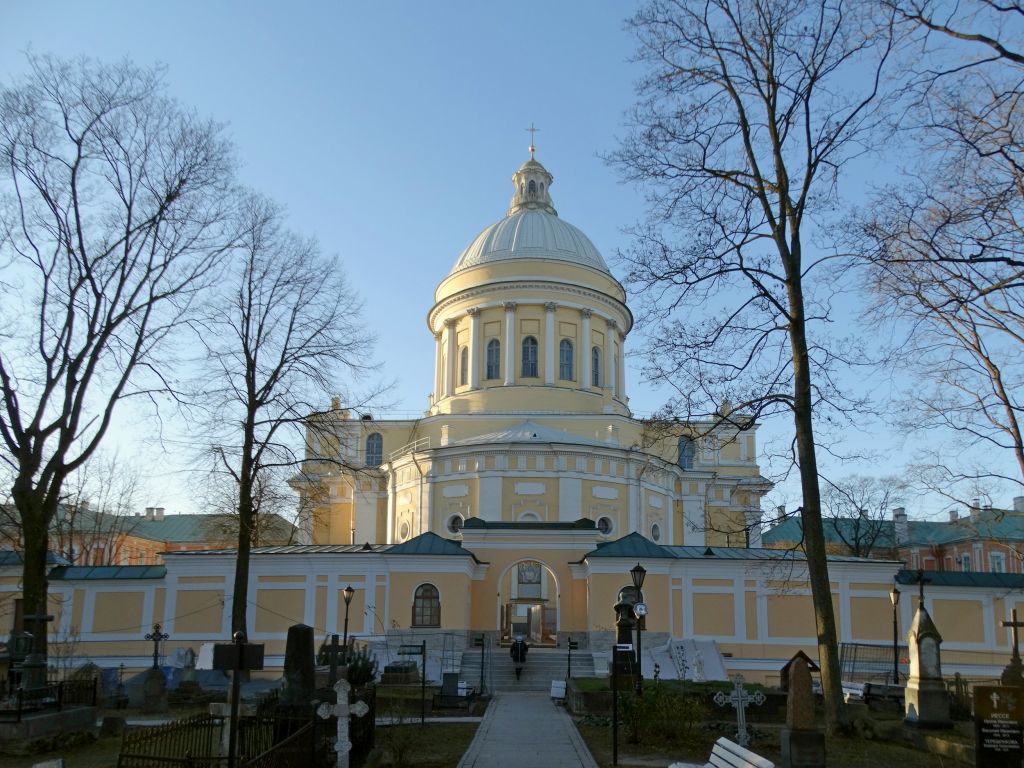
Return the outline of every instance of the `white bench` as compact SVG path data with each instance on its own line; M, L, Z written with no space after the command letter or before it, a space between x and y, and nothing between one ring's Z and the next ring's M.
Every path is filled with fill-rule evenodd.
M735 743L723 737L717 740L712 751L709 762L705 764L705 768L775 768L774 763ZM668 768L675 768L684 764L677 762Z

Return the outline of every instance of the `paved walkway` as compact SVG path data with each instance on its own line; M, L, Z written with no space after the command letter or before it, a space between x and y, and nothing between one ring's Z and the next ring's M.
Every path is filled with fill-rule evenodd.
M598 768L596 763L565 710L555 705L546 692L499 692L493 699L469 748L459 763L457 768L590 768Z

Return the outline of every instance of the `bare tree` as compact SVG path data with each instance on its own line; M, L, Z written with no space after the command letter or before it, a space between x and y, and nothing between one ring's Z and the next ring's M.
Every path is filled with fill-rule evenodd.
M74 565L112 565L119 562L124 537L130 535L141 519L133 514L137 506L140 477L138 468L114 453L106 453L101 449L94 453L67 478L61 504L51 527L52 547L65 556Z
M815 414L849 405L832 377L844 354L838 340L827 340L820 326L830 318L830 293L839 282L839 261L805 248L837 202L837 182L846 163L870 147L884 116L883 75L894 45L889 19L864 6L837 0L651 0L631 22L640 39L639 59L649 66L632 119L635 127L613 159L628 179L646 184L651 215L628 256L629 282L642 296L645 322L652 327L648 374L676 389L668 412L714 416L715 404L730 399L737 414L758 418L786 411L794 423L793 459L799 470L802 494L801 510L829 731L845 727L836 633L822 524L814 425ZM742 421L725 416L736 429Z
M878 553L878 549L895 547L895 540L887 541L883 534L888 525L888 520L891 509L902 501L904 482L896 477L878 477L853 475L833 481L826 479L823 494L823 511L826 527L830 528L845 550L844 554L866 558Z
M50 526L59 507L66 478L87 460L104 438L118 402L129 396L143 396L168 388L157 367L156 354L219 262L225 243L224 223L233 163L231 150L217 125L200 120L167 97L160 69L141 69L127 62L112 65L29 56L27 76L0 91L0 261L5 267L0 289L0 417L1 459L14 474L11 495L19 516L24 542L24 597L27 613L45 613L48 587L46 565Z
M372 336L360 320L360 302L346 281L337 260L321 256L317 243L284 230L282 211L264 199L252 196L245 205L242 242L231 276L219 300L198 327L207 351L207 389L202 398L211 404L211 448L220 469L237 487L238 551L232 609L232 631L246 631L249 554L258 526L262 489L271 487L275 471L300 465L304 457L305 431L330 420L309 418L338 386L340 374L367 370Z
M876 318L888 327L901 320L906 333L901 359L916 382L903 403L902 427L909 430L939 430L953 436L958 448L985 446L1013 456L1017 472L1009 472L988 453L973 463L959 450L954 461L940 459L929 472L920 456L918 474L950 498L969 498L979 483L994 480L1024 485L1024 425L1021 421L1024 370L1024 314L1020 290L1024 285L1024 145L1021 138L1024 122L1024 6L977 0L953 3L930 0L899 0L888 3L900 19L918 34L922 49L916 67L918 99L908 125L922 150L918 163L908 168L903 184L881 192L860 224Z
M304 543L308 542L308 521L315 514L314 505L321 497L312 491L301 496L288 486L288 479L293 473L290 467L269 468L258 474L253 484L253 524L250 530L252 547ZM239 507L239 484L219 466L204 477L204 505L209 516L204 528L210 541L237 543L240 528Z

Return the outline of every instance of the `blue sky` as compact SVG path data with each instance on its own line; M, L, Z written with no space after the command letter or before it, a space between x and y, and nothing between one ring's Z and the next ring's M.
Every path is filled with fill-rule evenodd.
M538 3L448 2L197 2L157 3L98 0L90 3L47 0L8 2L0 30L0 78L25 70L24 51L166 63L169 92L197 111L227 124L243 165L243 181L286 205L293 228L318 238L326 252L338 254L353 286L365 300L365 323L377 333L381 379L397 382L390 396L395 416L423 413L431 386L434 346L425 323L434 288L478 231L504 215L511 193L510 175L528 156L529 124L537 125L537 156L555 176L552 196L561 216L584 230L609 261L628 243L622 229L643 215L642 195L619 181L599 156L615 149L640 71L628 62L634 44L623 23L636 3L606 0ZM164 504L171 511L196 511L175 469L152 477L145 504ZM643 385L635 366L627 378L633 411L648 414L661 404L663 396ZM137 445L137 431L121 431L117 441L134 456L157 450ZM782 436L789 425L780 424L765 431ZM173 456L158 465L175 467Z

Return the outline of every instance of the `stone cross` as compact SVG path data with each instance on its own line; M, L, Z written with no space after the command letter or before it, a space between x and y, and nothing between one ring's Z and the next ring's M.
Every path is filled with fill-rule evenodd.
M727 695L722 691L717 692L714 697L715 703L720 706L732 705L736 709L737 715L737 729L736 740L739 746L748 746L750 738L746 728L746 715L745 711L747 704L752 703L759 706L764 703L766 699L763 693L759 690L749 694L743 687L744 679L742 675L737 674L732 678L734 686L733 692Z
M337 739L335 744L336 758L336 768L349 768L350 762L349 754L352 746L349 736L350 726L350 716L363 717L369 712L369 706L363 701L358 701L350 706L348 702L351 685L346 679L338 682L334 685L337 703L333 705L325 702L316 709L320 717L326 719L332 716L337 716Z
M169 638L169 634L161 632L161 623L154 623L152 632L145 635L145 639L153 642L154 646L153 653L153 660L152 669L158 669L159 647L160 642Z
M1013 657L1019 659L1019 651L1018 628L1024 627L1024 622L1018 621L1016 607L1011 612L1011 621L1002 621L1001 624L1004 628L1009 627L1012 631L1012 636L1013 648L1012 653Z
M1019 652L1018 628L1024 627L1024 622L1018 621L1016 607L1011 612L1011 621L1002 621L1001 626L1011 628L1013 646L1011 660L1001 675L1001 681L1003 685L1012 686L1024 686L1024 669Z

